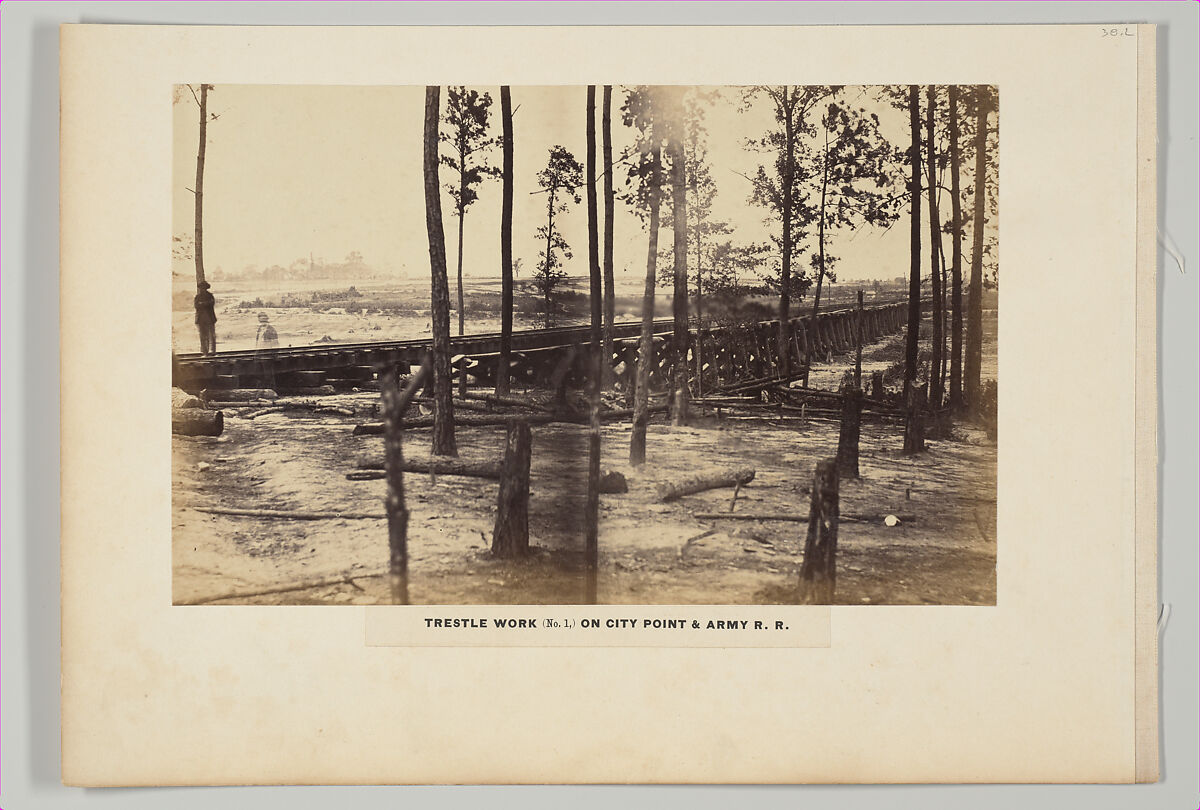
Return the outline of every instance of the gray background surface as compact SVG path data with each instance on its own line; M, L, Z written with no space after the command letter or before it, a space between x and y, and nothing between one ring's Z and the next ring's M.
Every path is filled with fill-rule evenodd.
M9 4L0 5L0 111L2 156L0 335L0 412L3 418L0 671L0 808L139 807L147 808L393 806L593 807L623 804L700 808L715 807L987 807L1196 808L1200 800L1198 785L1197 465L1198 273L1197 204L1197 3L1142 3L489 3L478 5L450 3L99 3ZM1160 549L1161 598L1173 611L1161 641L1162 782L1151 786L493 787L93 789L63 788L59 775L58 447L58 25L65 22L209 24L691 24L1158 23L1159 89L1159 213Z

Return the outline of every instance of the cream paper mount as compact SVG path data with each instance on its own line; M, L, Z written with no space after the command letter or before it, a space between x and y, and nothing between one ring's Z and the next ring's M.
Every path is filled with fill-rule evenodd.
M72 786L327 783L711 782L1128 782L1158 779L1155 610L1154 29L1148 26L610 28L265 28L65 25L61 35L63 780ZM989 84L1003 100L999 231L1005 252L998 355L1006 386L999 394L996 604L976 606L832 606L825 638L812 648L390 646L365 644L363 607L174 606L172 592L169 322L173 88L192 81L218 85L683 84ZM563 607L561 613L581 619L596 608ZM1098 403L1095 381L1116 379Z

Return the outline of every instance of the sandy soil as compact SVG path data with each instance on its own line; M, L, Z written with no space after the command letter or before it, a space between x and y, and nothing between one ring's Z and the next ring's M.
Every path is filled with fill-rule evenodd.
M176 603L275 604L370 604L387 602L387 531L384 519L297 521L214 515L196 511L198 506L383 513L384 481L351 482L344 479L359 457L382 458L382 437L350 435L355 418L299 412L275 413L248 419L249 408L227 413L226 432L218 439L173 437L173 577ZM807 513L814 464L836 452L838 427L835 421L717 419L711 414L682 429L655 422L649 430L649 462L637 471L628 465L629 424L606 424L603 434L603 467L626 474L629 493L601 496L599 599L600 603L663 604L787 603L794 599L805 534L804 523L696 519L693 513L729 510L731 489L712 490L665 505L656 500L655 484L702 469L750 464L758 475L739 495L736 511ZM867 523L842 522L839 532L837 602L851 604L995 604L995 443L973 426L957 425L948 439L928 441L929 452L913 458L901 456L902 428L895 420L863 423L859 480L842 482L841 512L876 516ZM532 555L517 562L493 560L488 552L498 484L478 479L408 474L410 596L413 603L575 603L583 600L582 521L586 471L586 428L572 425L534 426L530 514ZM460 454L467 458L497 458L503 449L503 428L459 428ZM885 367L899 348L899 335L870 348L863 370ZM379 395L364 393L322 398L322 404L337 404L369 415ZM413 430L405 446L411 457L429 457L429 431ZM834 388L849 360L843 356L819 373ZM984 354L984 375L995 374L994 342ZM888 528L880 518L900 514L901 524Z

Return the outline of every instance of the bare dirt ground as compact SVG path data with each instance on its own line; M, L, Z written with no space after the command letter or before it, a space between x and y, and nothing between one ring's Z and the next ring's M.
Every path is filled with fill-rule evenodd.
M270 413L250 420L248 408L226 412L226 432L218 438L173 437L173 590L176 603L233 604L371 604L388 602L386 520L378 519L283 520L207 514L195 507L215 506L235 508L383 513L384 481L346 481L358 458L382 458L382 437L351 435L354 422L374 420L303 412ZM836 453L838 422L826 419L790 420L718 418L710 412L685 428L651 423L647 464L638 470L628 466L629 424L607 424L602 433L603 469L623 472L629 483L628 494L601 495L599 602L638 604L762 604L794 601L807 524L697 519L694 513L728 511L733 490L714 490L664 504L656 501L655 484L706 468L751 465L758 473L737 499L736 512L807 514L815 463ZM957 423L947 439L927 441L929 451L916 457L901 456L902 427L898 420L864 421L860 449L861 479L841 482L841 512L874 516L869 522L842 522L839 532L836 602L847 604L995 604L996 446L979 427ZM534 425L530 510L531 556L518 561L495 560L488 551L499 483L480 479L409 474L405 479L409 509L410 599L425 604L569 604L583 601L583 511L586 475L586 428L572 424ZM496 459L503 450L503 428L459 427L457 443L464 459ZM868 348L863 373L893 363L903 339L896 335ZM322 398L322 403L369 411L379 400L376 392ZM852 359L843 356L811 378L814 385L833 389ZM412 430L406 436L406 455L428 458L429 430ZM994 338L985 348L984 376L995 377ZM881 517L900 515L900 525L887 528Z

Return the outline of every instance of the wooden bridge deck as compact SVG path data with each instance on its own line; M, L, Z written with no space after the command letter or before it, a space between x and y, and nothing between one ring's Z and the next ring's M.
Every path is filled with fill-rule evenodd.
M173 354L173 385L193 393L205 389L272 386L305 387L327 383L348 385L373 379L379 369L400 363L417 364L429 349L429 339L308 346L221 352L211 355ZM694 363L698 351L704 376L717 383L773 373L777 357L778 320L734 327L714 326L689 330L688 361ZM514 381L530 384L548 382L569 352L570 377L577 383L586 377L584 353L577 350L591 339L589 325L512 332L510 372ZM802 366L810 344L816 354L853 348L856 308L847 307L819 313L814 324L811 315L791 319L791 357L794 368ZM493 382L500 345L500 333L454 336L450 340L456 368L466 365L468 375L478 382ZM864 342L901 329L907 320L907 302L895 302L863 308ZM641 325L638 321L613 325L614 350L610 361L620 381L631 373L637 356ZM652 385L675 358L672 320L655 320L655 352Z

